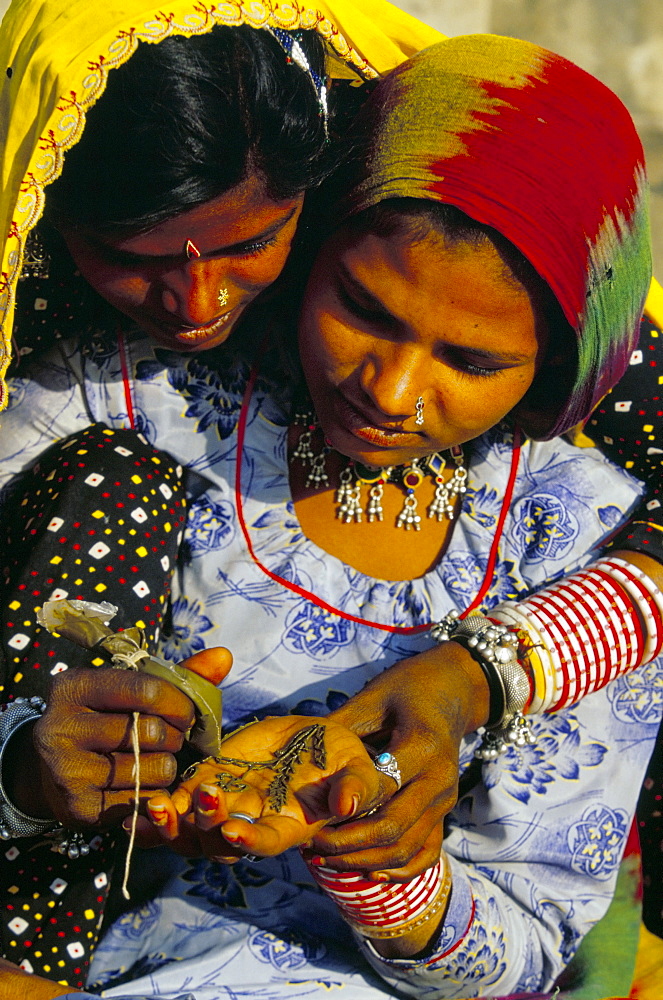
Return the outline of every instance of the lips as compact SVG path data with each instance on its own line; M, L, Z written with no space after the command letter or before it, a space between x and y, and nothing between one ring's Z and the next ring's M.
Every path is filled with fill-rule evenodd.
M337 421L341 429L346 431L359 440L382 449L394 449L412 444L413 439L420 436L418 432L408 431L403 428L403 420L387 422L377 422L357 408L344 397L340 396L334 408Z
M216 335L228 322L236 312L237 306L210 323L200 328L187 329L179 328L173 331L174 338L181 343L191 345L198 344Z

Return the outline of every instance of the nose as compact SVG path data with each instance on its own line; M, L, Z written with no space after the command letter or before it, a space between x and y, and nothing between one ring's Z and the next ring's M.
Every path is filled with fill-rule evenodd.
M386 343L384 349L378 352L374 351L367 355L361 368L360 381L361 387L379 413L393 420L401 420L415 414L417 400L424 391L430 378L430 356L426 359L421 351L414 345L395 345Z
M160 278L162 302L164 309L184 325L195 327L201 327L211 323L233 307L232 290L227 284L223 268L218 261L204 261L194 260L175 270L162 274Z

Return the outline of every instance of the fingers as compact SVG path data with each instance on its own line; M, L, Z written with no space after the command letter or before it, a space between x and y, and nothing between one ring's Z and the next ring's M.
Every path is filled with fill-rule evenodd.
M181 663L182 666L204 677L216 686L220 685L232 668L233 660L231 652L224 647L214 647L200 652Z
M132 750L133 717L125 715L91 712L79 712L70 718L66 731L67 741L80 750L103 754L119 750ZM169 725L159 716L143 716L138 721L139 743L141 751L165 751L174 754L181 748L184 734L174 727ZM60 739L64 734L64 730L60 729Z
M443 826L440 822L432 829L421 848L411 859L407 864L399 868L387 869L371 872L371 878L379 881L402 882L408 882L421 873L436 864L440 857L443 839Z
M83 710L108 713L131 713L135 711L148 716L158 716L171 726L182 732L186 732L194 722L194 711L190 699L172 685L161 679L141 672L107 669L91 670L73 671L57 675L54 679L50 700L52 711Z

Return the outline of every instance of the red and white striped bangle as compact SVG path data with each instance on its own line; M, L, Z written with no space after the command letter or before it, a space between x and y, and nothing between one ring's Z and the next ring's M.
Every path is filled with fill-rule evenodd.
M366 878L361 872L337 872L325 866L308 866L318 885L336 902L344 917L353 928L363 936L371 938L387 938L400 936L421 925L445 905L451 884L451 876L444 854L438 863L406 883L386 883Z
M643 619L646 630L644 652L642 662L648 663L659 655L663 646L663 595L650 578L640 568L616 557L604 560L597 565L607 574L614 577L634 600Z
M608 682L657 656L663 648L663 595L654 582L637 567L615 556L598 562L518 604L500 606L491 611L491 616L527 633L533 653L532 664L535 692L529 711L550 711L564 707L601 688Z

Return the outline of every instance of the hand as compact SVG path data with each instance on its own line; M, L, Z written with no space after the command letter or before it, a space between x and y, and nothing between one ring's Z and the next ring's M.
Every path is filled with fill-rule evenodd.
M68 994L81 992L71 987L61 985L36 975L26 973L17 966L0 958L0 1000L16 1000L17 996L26 1000L48 1000Z
M232 863L245 852L269 857L308 841L326 823L345 820L382 800L391 780L378 772L360 740L346 728L325 718L288 716L268 719L240 729L222 744L221 757L204 762L169 796L163 793L152 797L147 806L148 815L162 837L185 854L201 853L216 860ZM284 791L284 802L279 809L270 788L278 774L273 768L249 769L248 763L236 764L228 760L253 761L276 761L275 753L282 750L305 731L317 726L324 727L323 737L326 759L317 763L313 739L307 740ZM230 816L236 811L258 819L254 824Z
M179 750L194 719L193 707L188 697L167 682L140 672L102 668L73 670L56 676L50 693L48 708L32 730L26 726L17 735L12 755L18 766L12 791L14 803L30 815L52 816L66 825L77 827L112 823L131 811L134 795L132 729L134 712L140 713L138 727L141 757L141 789L143 798L171 784L176 776L175 753ZM233 659L226 649L204 651L185 664L217 683L228 673Z
M399 792L391 779L392 797L376 814L339 827L327 827L314 837L310 852L325 859L329 866L340 871L384 872L392 881L407 881L437 861L443 834L441 821L457 800L458 754L462 737L484 724L488 716L488 688L482 671L462 645L452 641L400 662L386 670L329 717L329 721L342 723L367 741L388 749L398 759L403 785Z

